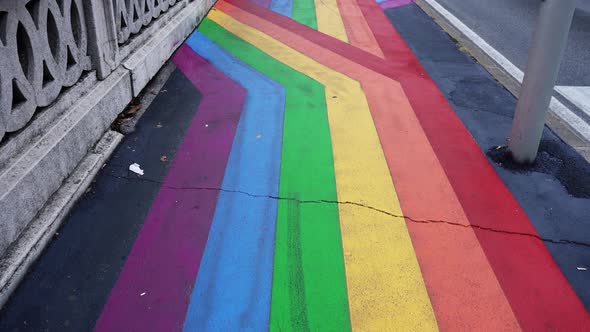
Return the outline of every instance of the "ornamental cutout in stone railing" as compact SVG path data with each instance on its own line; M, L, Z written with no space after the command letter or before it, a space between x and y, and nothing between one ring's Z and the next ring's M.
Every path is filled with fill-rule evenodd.
M175 0L114 0L115 18L118 43L123 44L134 34L139 33L142 27L150 24L152 20L157 18L163 13L176 4L182 2Z
M14 132L24 127L34 114L37 108L49 105L56 99L63 87L70 87L78 81L84 71L90 69L91 62L87 52L88 46L87 29L82 0L0 0L0 141L6 132Z

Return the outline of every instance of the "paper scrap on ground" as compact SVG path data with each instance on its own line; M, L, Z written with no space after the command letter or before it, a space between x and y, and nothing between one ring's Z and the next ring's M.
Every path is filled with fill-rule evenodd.
M135 173L140 175L144 175L144 170L142 169L141 168L139 164L135 163L134 163L129 166L129 170Z

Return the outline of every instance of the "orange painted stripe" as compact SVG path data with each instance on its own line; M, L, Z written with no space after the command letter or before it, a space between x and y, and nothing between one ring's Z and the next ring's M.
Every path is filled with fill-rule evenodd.
M217 6L238 20L259 30L326 65L361 82L368 100L390 171L398 192L403 212L414 219L450 220L465 225L470 224L428 140L399 83L365 68L341 55L323 48L282 27L264 20L222 0ZM422 271L435 311L441 330L519 330L519 326L489 263L472 229L441 224L424 224L407 222L420 263ZM235 3L242 8L251 9L247 3ZM406 75L417 75L413 71ZM400 94L405 97L394 97Z
M338 5L350 44L363 50L379 57L384 58L384 55L367 22L356 1L357 0L338 0Z

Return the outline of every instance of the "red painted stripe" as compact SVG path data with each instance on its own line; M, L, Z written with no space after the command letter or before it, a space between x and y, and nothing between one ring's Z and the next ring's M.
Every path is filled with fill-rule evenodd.
M392 61L385 61L363 51L267 11L255 8L242 1L228 0L233 4L365 66L401 82L413 108L471 223L484 227L537 235L536 231L512 195L498 177L476 143L440 92L379 8L372 0L360 0L372 28L378 30L375 34L382 48ZM590 327L590 317L582 304L542 242L528 237L512 236L475 229L479 241L487 256L522 327L527 330L546 329L550 327L566 330L577 330ZM388 36L382 31L390 31ZM326 63L332 67L337 64ZM273 31L264 31L271 35Z
M182 45L174 57L175 64L203 94L203 99L154 202L99 319L94 331L182 331L183 322L217 202L218 190L201 190L197 188L220 188L226 165L245 97L245 90L213 67L186 45Z

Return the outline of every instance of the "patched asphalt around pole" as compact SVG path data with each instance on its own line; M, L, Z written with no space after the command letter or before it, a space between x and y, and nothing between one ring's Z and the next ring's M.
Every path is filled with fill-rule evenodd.
M537 17L540 0L436 0L443 6L519 68L524 71L527 61L531 38ZM558 79L557 85L576 86L590 86L590 1L584 0L578 0L576 9Z

